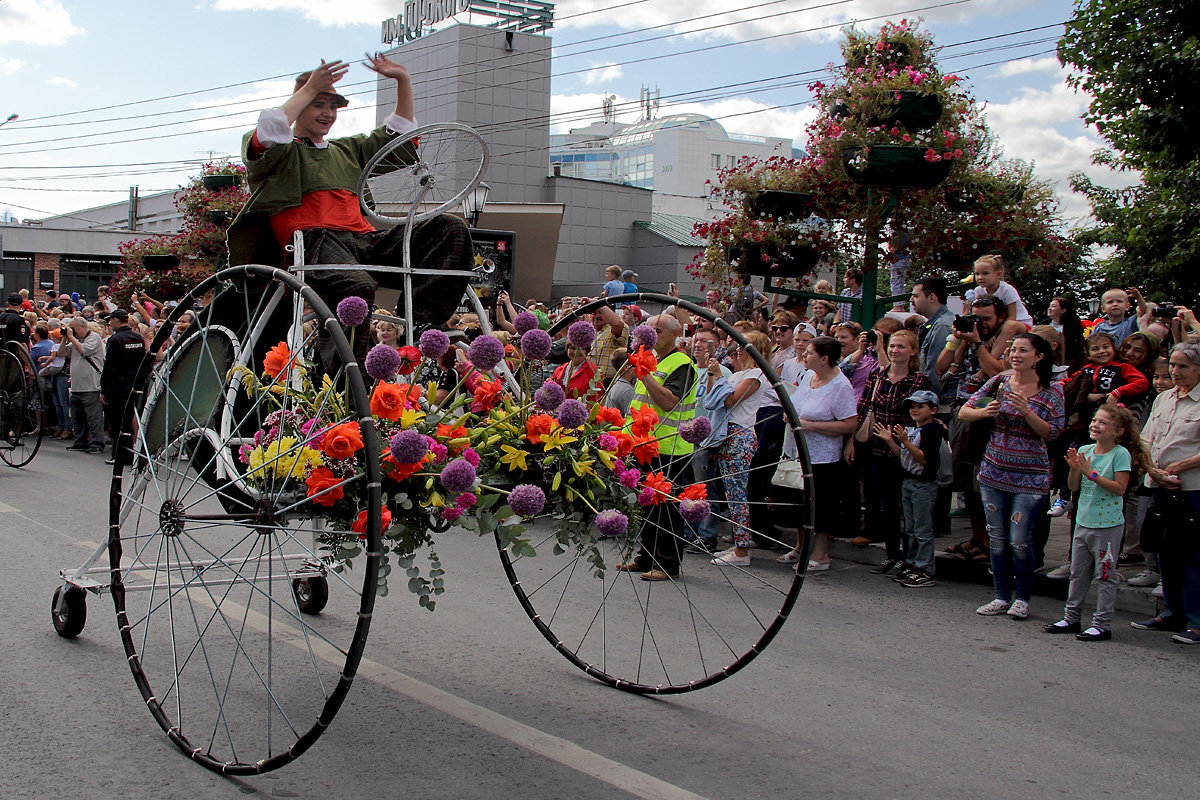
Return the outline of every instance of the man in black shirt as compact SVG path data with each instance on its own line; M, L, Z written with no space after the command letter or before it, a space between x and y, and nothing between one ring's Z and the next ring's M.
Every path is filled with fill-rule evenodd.
M8 294L7 301L7 307L0 315L0 329L5 342L18 342L28 347L30 343L30 329L22 311L24 299L18 292Z
M134 379L146 352L144 337L130 327L128 311L118 308L109 314L109 321L113 328L113 333L107 341L103 370L101 374L101 399L105 406L105 411L113 442L113 454L107 463L114 464L118 451L119 437L127 411L128 401L133 389Z

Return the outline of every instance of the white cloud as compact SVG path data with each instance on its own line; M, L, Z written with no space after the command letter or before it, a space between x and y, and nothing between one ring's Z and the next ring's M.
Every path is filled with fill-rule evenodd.
M290 11L302 13L305 18L319 23L324 26L340 26L360 24L379 24L385 19L393 17L402 10L403 4L398 0L360 0L350 3L340 0L215 0L214 9L225 11Z
M730 0L693 0L685 5L651 1L632 7L619 7L604 11L596 11L615 5L609 0L563 0L556 5L557 28L607 26L631 29L665 25L658 33L670 32L723 40L743 40L794 31L806 31L797 35L822 41L835 40L840 34L840 28L859 19L861 29L870 30L897 13L896 0L853 0L843 3L822 3L819 9L806 2L795 8L789 4L756 9L730 8ZM1016 8L1033 4L1031 0L976 0L961 5L929 9L921 12L927 31L945 22L959 22L1000 13L1009 13ZM681 16L696 20L691 22L677 22Z
M1033 73L1048 73L1052 74L1065 73L1064 69L1057 58L1051 57L1037 59L1031 58L1025 58L1000 65L996 73L999 77L1010 77L1018 75Z
M20 42L41 45L58 45L82 31L71 23L70 16L59 0L6 0L0 4L0 43Z
M59 76L48 78L47 83L54 85L62 86L73 89L77 88L77 84L72 80L68 78Z
M0 75L6 75L15 73L22 67L23 63L20 59L0 59Z
M593 69L582 74L582 80L587 85L593 85L605 83L619 79L623 74L621 66L611 63L597 64L592 61Z

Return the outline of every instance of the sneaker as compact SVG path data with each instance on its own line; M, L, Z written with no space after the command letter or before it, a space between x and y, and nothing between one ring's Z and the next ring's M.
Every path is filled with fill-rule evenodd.
M1161 579L1151 592L1151 595L1155 597L1162 598L1164 597L1164 592L1163 587Z
M1152 570L1144 570L1135 576L1129 579L1127 582L1129 586L1138 587L1149 587L1157 585L1160 580L1160 576L1159 572Z
M1012 604L1007 611L1007 615L1015 619L1027 619L1029 612L1029 605L1027 601L1017 599Z
M1069 563L1067 563L1051 570L1046 573L1046 577L1052 579L1064 579L1070 577L1071 567Z
M1171 636L1171 640L1178 643L1185 644L1200 644L1200 631L1189 629Z
M892 577L893 581L899 582L911 572L916 571L915 567L902 560L896 567L896 572Z
M903 566L903 562L899 560L886 559L870 570L871 573L876 574L885 574L895 568Z
M1118 566L1122 567L1145 563L1145 556L1141 553L1121 553L1118 558Z
M751 562L751 558L748 553L746 556L738 556L735 551L731 549L716 556L709 563L719 566L749 566Z
M89 449L90 445L86 443L82 443L76 442L66 448L66 450L71 451L85 451Z
M1177 624L1170 619L1162 619L1155 617L1149 619L1131 622L1131 627L1138 630L1153 631L1162 631L1181 632L1185 628L1181 625Z
M899 581L900 585L909 588L921 588L930 587L936 585L936 580L930 575L918 569L914 569L907 574L903 579Z
M86 452L90 454L99 454L104 453L106 449L104 445L94 444L89 446Z
M988 603L977 608L975 613L985 616L994 616L1002 614L1009 610L1010 604L1004 600L995 599Z
M1060 517L1065 515L1071 510L1071 503L1060 498L1054 501L1047 512L1048 516L1053 517Z
M715 540L710 541L701 539L697 539L688 543L684 552L706 555L713 555L717 553L718 544Z

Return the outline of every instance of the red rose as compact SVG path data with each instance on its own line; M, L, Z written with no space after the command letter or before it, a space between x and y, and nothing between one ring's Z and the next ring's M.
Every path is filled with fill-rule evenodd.
M336 426L327 432L321 444L322 450L326 455L339 460L351 457L364 446L360 429L357 422L347 422Z
M421 360L422 355L419 349L414 346L399 347L398 351L401 361L398 373L402 375L408 375L415 371Z
M325 506L331 506L345 495L339 478L327 467L318 467L312 471L306 480L307 490L307 496L312 498L315 504Z
M381 382L374 390L370 399L370 408L373 415L392 421L398 420L406 406L406 396L404 391L396 384L388 382Z
M360 538L366 539L367 514L369 512L365 509L360 511L353 523L351 528L352 532L358 534ZM381 531L386 531L390 525L392 518L392 513L386 505L382 507L381 522Z

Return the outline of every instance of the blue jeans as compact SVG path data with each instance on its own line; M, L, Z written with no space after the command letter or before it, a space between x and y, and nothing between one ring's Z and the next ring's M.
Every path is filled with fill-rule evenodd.
M908 536L908 563L932 575L934 565L934 539L933 524L934 502L938 492L938 485L936 481L922 481L906 475L901 483L901 500L904 520Z
M693 453L691 461L694 481L706 483L711 512L705 519L695 525L685 522L689 540L698 540L711 547L717 544L724 489L718 468L709 449L698 447Z
M58 431L66 432L73 430L70 407L69 386L69 379L67 375L62 373L49 377L50 391L55 411Z
M1012 602L1015 582L1015 598L1029 603L1032 593L1035 558L1032 542L1032 533L1035 521L1048 499L1046 494L1011 493L981 484L980 489L986 518L996 599L1006 602Z

